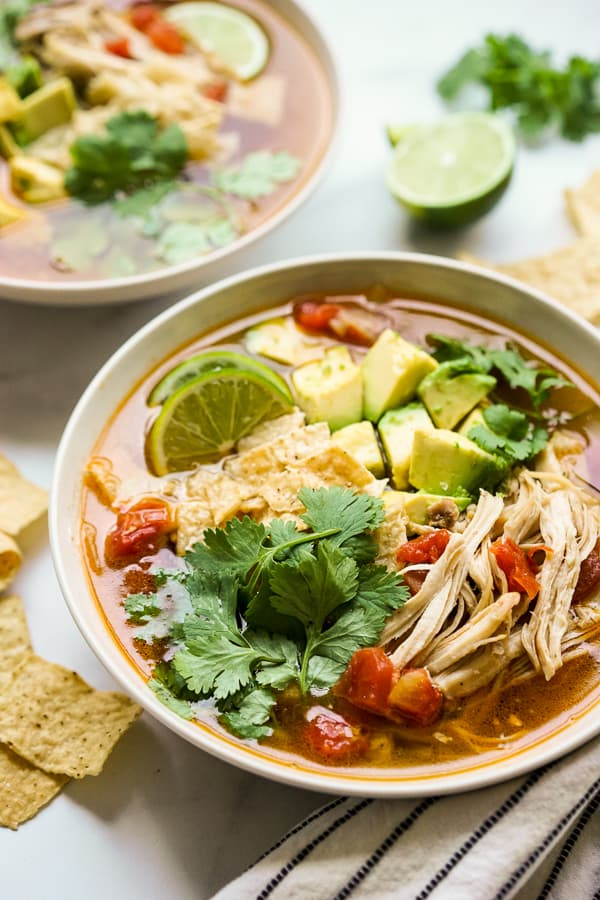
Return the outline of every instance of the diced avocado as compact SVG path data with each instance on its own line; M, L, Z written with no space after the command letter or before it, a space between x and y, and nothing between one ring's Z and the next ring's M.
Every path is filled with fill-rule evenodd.
M15 141L9 129L6 125L0 125L0 155L7 159L9 159L13 156L20 154L21 150Z
M409 475L409 481L415 487L423 491L448 496L474 494L481 488L491 489L496 486L506 472L501 462L459 433L443 429L422 430L415 431Z
M400 406L413 398L420 380L439 366L433 357L418 347L406 341L398 334L390 329L385 329L367 353L362 363L362 368L364 387L364 409L366 418L376 422L386 410Z
M3 77L0 80L0 122L14 121L20 119L22 112L23 102L14 88L10 83L7 78Z
M323 358L300 367L292 374L292 382L295 389L298 405L305 411L308 423L323 421L328 423L332 431L360 421L362 417L362 383L361 370L353 361L348 349L342 345L327 349Z
M68 77L64 76L47 83L29 95L25 100L21 101L21 113L14 127L14 131L18 142L22 145L29 143L56 126L64 124L70 121L77 104L72 83Z
M0 227L11 224L23 218L26 214L25 210L10 203L1 197L0 198Z
M421 382L418 388L418 393L437 427L445 429L453 429L498 383L494 377L483 373L465 372L457 372L454 360L440 364L436 370L428 374Z
M287 365L298 366L321 357L323 352L323 345L308 338L296 325L293 319L289 316L275 318L261 323L249 329L245 337L245 344L249 353L265 356L273 360Z
M377 478L383 477L385 473L383 460L373 424L366 420L339 429L332 436L332 442L345 450L369 470Z
M379 422L378 428L394 487L398 489L403 489L409 486L409 471L415 431L433 429L433 424L423 404L417 402L392 410L385 413Z
M407 516L412 523L419 525L425 525L429 524L428 510L437 503L443 500L452 500L461 512L470 504L470 497L466 496L447 496L419 491L415 493L411 492L398 492L402 498L403 506Z
M35 158L24 155L12 156L9 163L12 190L29 203L40 203L61 198L65 196L63 172L55 167Z
M28 55L23 57L17 62L6 69L6 75L10 83L22 99L24 98L43 86L43 79L41 69L39 63L35 57Z
M467 437L468 437L470 430L476 425L482 425L486 428L486 424L483 415L484 405L480 405L471 411L471 412L464 420L458 429L458 433Z

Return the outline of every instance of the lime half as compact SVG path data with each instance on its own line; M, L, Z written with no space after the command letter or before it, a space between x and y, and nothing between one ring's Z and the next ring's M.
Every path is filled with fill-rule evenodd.
M184 2L168 7L164 12L165 18L181 32L187 39L213 58L215 62L241 81L247 81L258 75L265 67L269 57L270 50L269 41L264 31L255 19L238 9L216 2Z
M242 354L233 351L223 350L214 350L200 353L193 356L174 367L158 382L151 392L148 399L148 405L154 406L161 404L170 396L191 381L208 372L215 372L228 368L240 369L244 371L254 371L274 384L284 394L287 390L287 386L283 378L266 365Z
M387 184L393 195L415 217L433 226L452 227L468 224L490 210L508 185L513 169L515 154L515 142L511 128L496 115L482 113L467 113L450 116L435 124L420 126L410 130L395 148L387 173Z
M289 412L294 404L287 385L284 391L258 373L231 368L208 372L187 383L167 399L149 434L148 451L153 470L160 476L173 471L184 471L199 463L214 462L231 451L239 439L253 430L261 422Z

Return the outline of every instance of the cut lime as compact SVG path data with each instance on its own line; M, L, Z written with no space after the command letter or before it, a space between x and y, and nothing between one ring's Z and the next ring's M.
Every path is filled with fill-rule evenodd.
M508 185L512 172L515 154L515 144L512 130L503 120L491 114L479 113L466 113L450 116L435 124L420 126L410 130L395 148L387 174L387 184L393 195L415 217L434 226L453 227L467 224L489 211Z
M216 62L241 81L247 81L258 75L266 67L270 50L269 41L264 31L255 19L238 9L216 2L182 2L169 7L164 11L164 15L191 43L195 44L204 52L213 57Z
M186 384L199 376L208 372L215 372L227 368L239 369L245 371L254 371L272 383L284 394L287 390L286 382L279 375L266 365L234 351L222 350L214 350L197 354L174 367L154 387L148 399L148 406L155 406L161 404L170 396Z
M404 140L406 136L418 126L412 125L398 125L390 124L386 126L386 135L391 146L394 147L403 140Z
M262 422L291 411L293 404L291 395L286 385L284 391L258 373L227 367L216 372L207 372L187 383L167 399L149 434L148 453L154 471L160 476L173 471L187 470L197 463L214 462L231 451L239 439L250 432Z

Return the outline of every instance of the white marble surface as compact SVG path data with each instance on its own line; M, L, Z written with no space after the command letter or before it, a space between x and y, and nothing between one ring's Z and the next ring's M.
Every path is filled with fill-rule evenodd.
M340 63L345 104L337 157L322 186L304 208L276 234L231 263L231 272L256 264L319 251L353 249L412 249L451 254L460 246L500 261L557 247L573 236L563 210L562 188L581 182L600 161L600 137L577 144L556 141L535 150L521 150L514 180L507 195L489 217L466 231L448 236L431 235L409 224L385 190L382 174L388 152L382 126L387 121L411 122L434 116L441 108L434 91L435 75L488 30L520 32L539 45L554 47L562 57L574 50L597 57L600 10L595 0L548 4L547 0L505 0L497 4L473 0L400 2L395 0L306 0L306 5L327 32ZM10 900L136 898L147 900L202 900L235 876L286 829L323 801L323 797L264 781L227 766L186 744L145 715L118 746L101 777L70 784L59 798L17 833L0 830L0 895ZM173 298L115 308L51 309L0 302L0 450L12 456L31 479L49 486L56 446L72 406L96 369L132 332L171 302ZM25 600L35 648L44 656L74 668L98 688L114 686L71 622L54 575L44 526L28 537L25 564L15 586Z

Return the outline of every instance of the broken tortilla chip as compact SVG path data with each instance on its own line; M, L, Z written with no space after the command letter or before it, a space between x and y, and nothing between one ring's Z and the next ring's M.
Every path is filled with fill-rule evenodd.
M0 688L11 671L32 651L29 632L22 602L18 596L7 596L0 598Z
M573 225L581 236L600 237L600 170L596 170L579 188L565 190L565 198L568 215Z
M21 551L15 541L8 535L0 531L0 592L4 590L12 581L21 565L22 557ZM0 671L3 663L0 659Z
M31 818L57 794L68 779L65 775L50 774L30 764L6 747L0 746L0 826L16 829L19 825Z
M493 264L464 253L459 255L461 259L516 278L546 293L574 312L596 324L600 324L600 238L587 237L580 239L565 247L543 256L531 258L512 264Z
M14 669L0 696L0 740L29 762L51 773L68 775L77 778L100 773L107 758L120 737L141 713L141 708L123 695L113 692L102 692L92 689L75 672L31 654Z
M14 538L24 529L39 518L47 510L47 492L23 478L17 469L10 461L0 454L0 531Z

